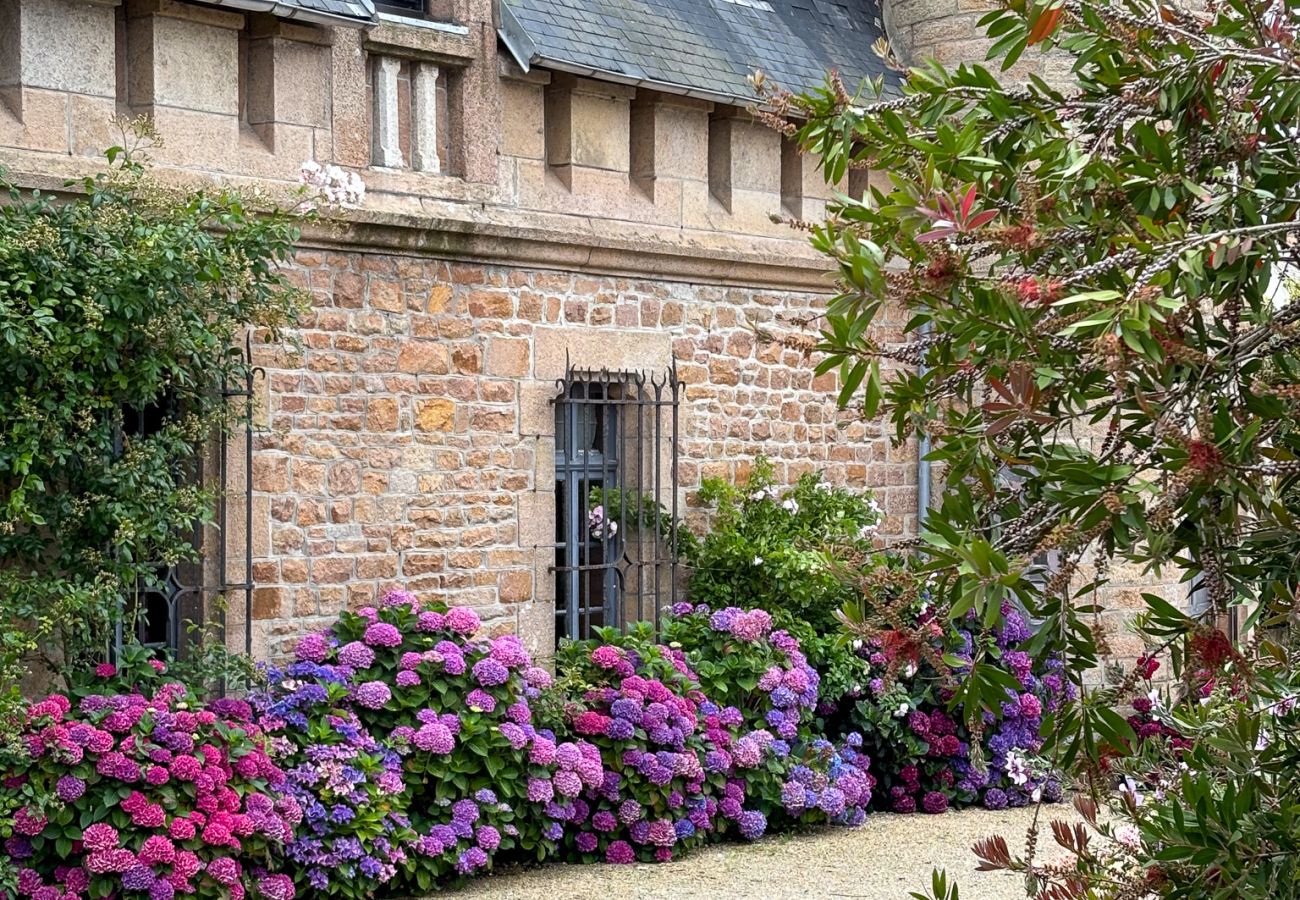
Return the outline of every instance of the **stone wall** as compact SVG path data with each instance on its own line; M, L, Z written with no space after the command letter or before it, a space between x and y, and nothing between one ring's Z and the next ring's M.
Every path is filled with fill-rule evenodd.
M541 657L553 648L555 501L553 399L567 359L579 366L662 371L675 364L684 386L679 501L687 509L703 476L743 477L756 454L768 454L783 481L820 467L837 483L872 487L888 515L882 532L897 536L915 529L915 450L891 449L879 430L834 409L832 377L815 379L802 353L756 337L756 328L779 338L795 331L793 320L821 302L820 294L578 274L535 268L477 265L404 256L321 250L301 253L296 274L318 301L301 330L301 349L261 348L258 361L266 369L258 387L265 420L254 453L254 647L259 656L282 654L297 635L323 624L342 607L364 605L393 584L477 608L491 627L517 629Z

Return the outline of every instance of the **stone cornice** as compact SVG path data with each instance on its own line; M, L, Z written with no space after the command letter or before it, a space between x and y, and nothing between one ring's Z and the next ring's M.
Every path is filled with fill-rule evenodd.
M318 248L368 251L435 257L627 277L827 293L834 290L823 259L813 255L794 255L789 242L760 238L745 239L753 249L703 246L712 233L700 233L698 242L657 240L647 235L636 238L610 233L603 222L593 219L588 229L565 232L546 227L423 216L355 211L349 215L304 228L302 244Z
M303 228L302 246L343 251L356 250L598 274L765 289L828 293L834 290L826 262L803 241L711 231L694 231L634 222L525 210L488 203L447 202L428 198L417 212L393 212L378 208L393 198L380 194L369 199L377 207L347 211ZM69 193L65 180L84 168L63 158L40 174L25 172L19 162L0 153L0 164L11 162L10 176L19 186L54 194ZM203 173L159 167L154 173L167 182L210 181ZM231 183L277 187L262 180L231 178Z

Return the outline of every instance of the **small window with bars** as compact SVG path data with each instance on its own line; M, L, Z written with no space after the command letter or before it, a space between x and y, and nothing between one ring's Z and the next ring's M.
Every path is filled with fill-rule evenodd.
M659 376L640 373L570 370L559 383L560 393L555 402L556 484L556 640L589 638L601 626L621 627L633 621L658 621L661 610L678 597L677 518L678 421L680 386L673 369Z

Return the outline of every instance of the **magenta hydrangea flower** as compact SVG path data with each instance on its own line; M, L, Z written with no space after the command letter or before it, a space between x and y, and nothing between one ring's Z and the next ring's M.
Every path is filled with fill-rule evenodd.
M541 778L533 777L528 779L527 788L527 796L530 802L537 803L548 803L554 798L554 787L551 781Z
M330 643L325 635L318 633L312 633L303 637L295 647L294 653L297 660L319 663L325 660L330 650Z
M931 814L940 814L947 811L949 804L948 798L942 792L936 791L932 791L925 794L922 800L922 807L925 812Z
M391 691L386 683L382 681L371 681L359 685L355 690L354 695L357 703L369 709L382 709L391 699Z
M580 776L574 771L561 771L554 774L553 781L555 790L564 797L575 797L582 791L582 782Z
M614 669L622 660L622 652L616 647L605 644L594 649L591 653L591 659L594 664L603 669Z
M418 748L427 752L441 755L450 753L455 744L455 739L451 731L443 723L436 722L423 725L416 731L412 738L412 743Z
M471 709L483 712L490 713L494 712L496 707L496 700L491 695L484 691L477 688L469 692L466 698L466 703Z
M409 670L402 670L397 673L395 681L399 687L413 687L419 685L421 681L419 674L417 672Z
M480 618L474 610L464 607L453 607L446 613L446 623L448 628L457 633L468 636L478 631L481 626Z
M550 673L546 670L539 667L529 667L525 673L525 679L528 685L533 688L544 689L551 687L553 683L553 679Z
M21 807L14 816L13 823L14 831L18 834L28 836L39 835L46 827L48 820L41 812L30 807Z
M174 861L176 852L174 844L168 837L161 835L150 835L145 841L138 854L138 859L142 866L151 866L162 863L169 864Z
M230 887L238 883L242 872L239 862L232 858L226 857L219 857L209 862L206 870L207 874L220 884Z
M402 636L397 627L389 623L377 622L367 626L363 636L364 643L370 646L391 647L399 646L402 642Z
M606 851L606 862L613 864L632 864L635 860L635 853L630 844L622 840L611 842Z
M494 827L490 825L481 825L475 831L475 840L478 846L488 851L496 850L500 846L501 840L500 832Z
M86 827L83 832L82 841L85 848L91 851L103 851L117 848L119 841L119 835L116 829L105 823L95 823Z
M388 607L403 606L418 607L418 598L412 592L402 589L392 589L384 594L381 600L381 606Z
M502 635L493 640L490 647L490 654L495 660L508 667L512 668L528 666L531 661L528 653L521 640L516 635Z
M270 874L258 880L258 888L267 900L292 900L295 896L295 887L291 877L284 874Z
M447 620L444 614L434 611L425 611L420 613L417 619L417 630L423 632L434 632L442 630L447 627Z
M374 651L364 643L357 641L353 641L340 648L338 655L339 664L356 669L366 669L373 665L375 658Z
M202 765L194 756L183 754L175 757L170 764L171 774L180 781L193 782L202 771Z
M771 629L772 622L771 617L765 610L755 609L734 616L730 623L730 631L737 639L748 641L757 641L766 636Z

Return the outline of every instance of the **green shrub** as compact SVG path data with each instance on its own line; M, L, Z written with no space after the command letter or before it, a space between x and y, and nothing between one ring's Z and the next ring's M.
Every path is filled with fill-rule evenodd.
M151 180L138 156L113 147L105 172L70 185L71 199L23 192L0 175L0 299L0 617L9 624L0 634L0 684L17 684L23 659L44 650L54 672L76 670L104 650L114 624L130 614L123 601L167 566L195 558L189 537L213 517L215 494L196 485L196 448L233 425L238 411L221 396L222 384L242 385L250 366L239 348L247 328L263 329L270 339L293 318L301 299L276 266L289 258L298 233L292 211L250 209L233 190L211 186L185 191L168 190Z
M873 556L873 535L882 513L872 497L827 484L819 473L804 474L793 487L782 489L775 484L770 463L760 456L746 484L732 484L719 479L707 479L700 492L701 501L716 508L710 532L689 548L688 560L692 567L688 590L691 601L715 608L761 608L778 615L779 625L790 621L807 623L819 635L838 631L836 613L853 591L838 568L863 562Z

